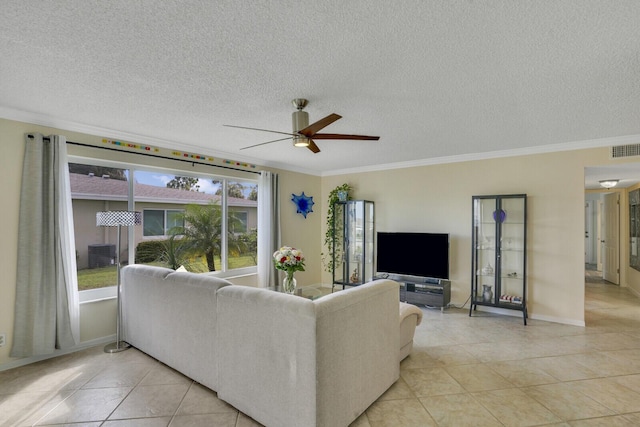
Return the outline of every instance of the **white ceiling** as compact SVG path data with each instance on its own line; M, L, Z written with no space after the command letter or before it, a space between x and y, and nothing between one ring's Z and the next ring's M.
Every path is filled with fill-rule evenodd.
M399 1L330 0L212 1L203 0L127 1L74 0L64 1L0 0L0 118L28 117L32 121L72 130L89 130L105 136L321 175L347 170L388 167L394 163L409 164L604 145L621 140L640 142L640 2L633 0L505 0ZM333 112L344 116L324 132L380 135L380 141L316 141L322 151L318 155L285 141L245 150L239 148L277 138L275 134L223 127L228 124L290 132L293 98L307 98L311 123Z
M640 163L624 163L626 164L589 167L585 168L585 189L603 189L598 182L605 180L619 180L619 181L615 188L627 188L640 182Z

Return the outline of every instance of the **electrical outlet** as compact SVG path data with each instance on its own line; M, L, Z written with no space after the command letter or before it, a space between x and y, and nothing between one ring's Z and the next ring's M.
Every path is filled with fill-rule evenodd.
M4 333L0 333L0 347L4 346L6 343L6 334Z

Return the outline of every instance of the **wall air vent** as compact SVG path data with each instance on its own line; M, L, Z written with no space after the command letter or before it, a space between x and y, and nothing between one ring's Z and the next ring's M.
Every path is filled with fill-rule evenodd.
M627 157L640 156L640 144L630 144L626 145L612 146L611 149L611 158L622 158Z

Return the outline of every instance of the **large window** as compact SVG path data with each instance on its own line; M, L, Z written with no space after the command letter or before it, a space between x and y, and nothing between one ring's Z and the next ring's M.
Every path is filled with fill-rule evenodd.
M116 210L134 210L143 212L143 223L141 227L123 227L120 252L122 265L132 262L176 268L183 265L188 271L201 272L214 271L226 275L255 272L257 249L257 182L249 180L238 181L212 175L183 175L179 172L102 163L96 160L95 164L73 163L69 165L75 226L79 290L110 287L116 284L115 254L117 227L97 227L95 222L96 212Z

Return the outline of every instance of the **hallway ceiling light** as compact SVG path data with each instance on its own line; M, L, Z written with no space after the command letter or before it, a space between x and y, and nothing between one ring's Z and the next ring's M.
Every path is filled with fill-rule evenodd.
M603 180L599 181L600 185L605 188L612 188L616 186L618 184L619 180L617 179L611 179L607 180Z

